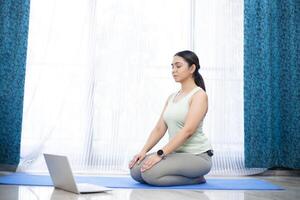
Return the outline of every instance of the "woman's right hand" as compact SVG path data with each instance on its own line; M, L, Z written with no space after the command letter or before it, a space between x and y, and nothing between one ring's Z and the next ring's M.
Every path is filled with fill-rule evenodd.
M135 155L131 161L130 160L129 167L130 169L134 166L137 161L139 165L139 163L146 157L146 152L143 152L143 151Z

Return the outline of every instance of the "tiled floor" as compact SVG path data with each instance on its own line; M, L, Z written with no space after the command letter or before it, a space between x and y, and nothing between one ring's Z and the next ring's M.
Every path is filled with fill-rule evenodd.
M139 189L137 190L119 189L103 193L90 194L78 195L60 190L56 190L51 187L14 186L0 185L0 200L32 200L36 199L45 200L51 199L52 200L95 200L99 199L104 200L190 200L233 200L270 200L268 199L300 200L300 177L282 176L270 176L262 177L260 176L255 178L257 178L269 181L275 184L283 186L286 190L270 191L260 191L250 190L246 191L240 190L193 190L195 191L187 190L143 190Z

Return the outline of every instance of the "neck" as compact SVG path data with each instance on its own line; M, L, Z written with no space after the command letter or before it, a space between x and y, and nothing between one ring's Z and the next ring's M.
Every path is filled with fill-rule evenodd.
M184 93L186 93L190 91L194 88L197 87L197 86L192 78L190 78L182 82L181 83L181 91Z

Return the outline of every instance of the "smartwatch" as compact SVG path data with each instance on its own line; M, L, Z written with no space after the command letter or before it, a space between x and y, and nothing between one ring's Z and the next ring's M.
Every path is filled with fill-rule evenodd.
M161 149L157 151L157 155L163 159L164 159L166 155L164 153L162 149Z

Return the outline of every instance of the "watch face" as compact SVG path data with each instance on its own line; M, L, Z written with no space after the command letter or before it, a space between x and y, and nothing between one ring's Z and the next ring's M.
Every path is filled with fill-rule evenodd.
M159 155L163 155L163 150L160 150L156 153Z

